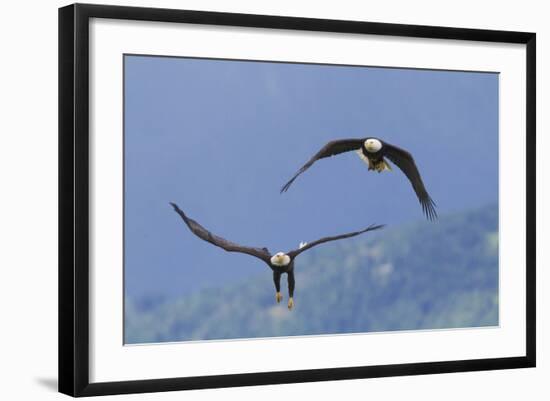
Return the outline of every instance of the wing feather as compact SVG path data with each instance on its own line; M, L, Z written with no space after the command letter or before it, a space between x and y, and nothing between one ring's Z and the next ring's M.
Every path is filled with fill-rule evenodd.
M306 163L302 166L294 176L281 188L280 192L286 192L297 177L304 172L316 162L317 160L350 151L360 149L363 143L363 139L343 139L329 142L319 151Z
M396 146L384 142L384 146L386 147L385 156L391 161L404 173L411 183L422 207L423 212L429 220L433 220L437 219L437 214L435 208L436 205L428 193L425 187L418 169L412 156L409 152Z
M383 228L385 225L371 225L366 228L362 230L348 233L339 235L333 236L324 237L315 241L310 242L298 249L293 250L287 253L292 259L301 253L311 248L326 242L349 238L371 231L377 230Z
M254 256L268 263L271 256L267 248L260 248L243 246L232 242L213 234L202 226L197 222L190 218L174 203L170 203L174 209L180 216L189 228L193 234L205 241L221 248L229 252L238 252Z

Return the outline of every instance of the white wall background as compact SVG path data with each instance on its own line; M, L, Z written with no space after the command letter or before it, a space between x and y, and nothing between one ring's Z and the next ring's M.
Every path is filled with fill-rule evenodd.
M61 399L66 397L56 393L57 377L57 8L69 3L55 0L42 1L31 0L23 2L11 2L2 4L0 30L1 61L0 66L0 181L0 398L7 400L40 400ZM315 383L140 395L118 396L127 399L175 400L184 397L190 400L238 399L264 401L313 397L320 400L340 398L353 399L461 400L508 399L550 400L550 360L548 316L550 297L544 291L550 280L550 276L544 268L550 255L545 242L550 230L550 215L542 207L550 201L550 185L545 178L550 165L543 155L550 150L550 143L544 134L548 127L548 117L544 115L550 90L545 71L549 69L550 43L550 26L544 1L524 0L520 2L484 1L389 0L382 2L353 1L343 0L326 2L303 0L273 0L262 2L251 0L199 0L121 1L109 0L110 4L193 9L310 17L526 31L537 32L538 194L538 299L538 368L530 369Z

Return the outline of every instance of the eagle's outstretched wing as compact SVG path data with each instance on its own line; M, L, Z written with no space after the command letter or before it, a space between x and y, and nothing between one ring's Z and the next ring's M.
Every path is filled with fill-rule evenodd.
M362 234L366 232L371 231L377 230L384 227L384 225L371 225L366 228L362 230L335 236L330 236L326 237L307 243L300 248L291 251L287 253L292 259L301 253L313 247L321 244L326 242L353 237Z
M184 221L191 231L198 237L229 252L235 252L244 253L258 258L269 264L271 256L267 248L260 248L243 246L232 242L213 234L207 230L197 222L186 216L184 212L174 203L170 203L174 209Z
M364 139L343 139L329 142L319 151L305 164L298 171L281 189L280 192L286 192L297 177L304 172L316 162L317 160L353 150L357 150L361 148Z
M385 156L397 166L407 177L411 183L416 194L421 204L424 213L429 220L434 220L438 217L435 208L436 204L429 195L425 187L415 162L411 154L405 150L393 145L384 142L385 150Z

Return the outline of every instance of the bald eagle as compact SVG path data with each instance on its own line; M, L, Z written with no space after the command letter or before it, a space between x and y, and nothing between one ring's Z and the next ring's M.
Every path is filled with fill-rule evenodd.
M294 271L294 262L296 257L303 252L313 247L326 242L353 237L369 231L380 229L384 225L372 225L362 230L341 235L325 237L308 243L301 242L298 249L295 249L288 252L278 252L272 255L267 248L250 247L237 244L211 233L197 222L190 218L174 203L170 203L174 209L180 216L193 234L202 239L229 252L238 252L253 256L261 260L268 265L273 272L273 279L276 291L276 302L279 303L283 298L280 289L280 283L282 274L286 272L288 280L288 291L289 295L288 306L289 311L294 305L293 297L295 284Z
M426 189L414 160L411 154L405 150L376 138L361 138L357 139L345 139L332 141L328 143L319 151L305 164L298 171L281 189L281 193L287 191L296 178L314 164L317 160L325 158L349 151L355 151L358 155L368 166L368 170L373 170L379 172L388 171L392 170L391 165L384 159L387 158L392 162L404 173L411 183L414 190L418 198L424 213L429 220L433 220L437 218L437 214L435 210L435 203L429 195Z

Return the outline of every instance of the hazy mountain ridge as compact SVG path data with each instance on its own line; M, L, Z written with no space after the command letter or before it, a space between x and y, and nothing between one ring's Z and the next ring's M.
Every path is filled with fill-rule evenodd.
M260 263L258 275L228 287L207 289L179 299L160 302L139 302L126 298L125 338L128 343L323 334L416 329L486 326L498 325L498 209L495 204L478 210L444 216L436 223L425 222L394 228L389 227L379 232L319 247L299 257L296 268L295 310L289 312L286 307L286 275L282 282L285 298L278 306L275 301L271 272Z

